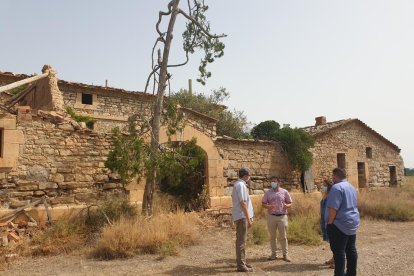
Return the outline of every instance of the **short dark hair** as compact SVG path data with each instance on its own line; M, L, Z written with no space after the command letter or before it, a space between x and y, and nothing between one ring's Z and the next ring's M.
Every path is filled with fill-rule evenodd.
M334 175L340 178L341 179L345 179L346 177L346 173L345 169L341 168L336 168L332 170L333 175Z
M272 176L271 175L270 180L274 179L278 180L280 179L276 176Z
M247 175L248 177L250 174L250 173L248 169L244 167L240 168L238 173L239 177L240 178L241 178Z

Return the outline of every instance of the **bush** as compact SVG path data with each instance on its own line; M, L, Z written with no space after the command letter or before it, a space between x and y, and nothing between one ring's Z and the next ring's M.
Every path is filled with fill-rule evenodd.
M197 227L198 218L196 214L190 213L177 212L173 214L155 216L149 219L139 216L135 219L128 219L122 218L112 226L108 226L103 229L101 238L92 253L93 257L101 259L112 259L129 257L139 253L147 253L152 254L159 253L162 257L178 254L179 247L188 246L197 242L199 237Z
M80 222L70 218L63 218L60 220L55 222L38 235L33 238L31 242L32 250L32 255L54 255L64 253L68 253L72 251L81 247L85 242L85 226Z
M310 245L318 245L322 242L320 226L320 198L314 195L308 194L298 195L294 198L294 202L289 210L289 215L288 238L289 242L293 244Z
M249 243L251 243L257 245L261 245L268 241L269 237L266 222L265 220L256 220L252 226L249 230L249 235L251 236L249 239Z

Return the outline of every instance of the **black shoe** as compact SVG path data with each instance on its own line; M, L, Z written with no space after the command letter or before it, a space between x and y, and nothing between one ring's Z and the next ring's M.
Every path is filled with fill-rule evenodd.
M268 257L267 260L271 261L272 260L276 260L277 258L277 256L274 256L272 255Z

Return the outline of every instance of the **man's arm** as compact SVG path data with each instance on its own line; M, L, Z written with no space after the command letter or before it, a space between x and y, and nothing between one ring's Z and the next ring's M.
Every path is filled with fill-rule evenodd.
M328 220L327 224L332 224L336 216L337 212L338 211L333 208L330 208L329 206L328 211Z
M252 223L252 221L250 217L249 217L247 204L246 201L241 201L240 204L243 212L246 218L249 225L253 224Z

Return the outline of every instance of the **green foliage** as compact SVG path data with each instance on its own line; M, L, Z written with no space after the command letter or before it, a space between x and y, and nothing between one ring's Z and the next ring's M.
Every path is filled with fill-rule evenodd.
M253 128L250 134L256 139L262 139L275 141L279 142L287 154L289 160L294 168L305 171L312 165L312 155L308 150L313 147L315 142L313 137L302 129L286 127L280 128L280 125L274 121L270 120L262 122Z
M217 135L223 136L227 136L235 138L247 138L249 134L245 130L248 124L247 119L243 112L235 110L231 111L227 110L223 103L224 101L228 99L230 94L225 90L227 89L221 87L219 90L213 90L211 95L207 96L203 94L192 94L185 90L181 90L170 97L171 101L184 107L189 108L214 118L218 119L216 127Z
M264 244L269 241L269 237L267 227L265 220L256 220L253 224L251 228L249 230L249 234L250 236L248 240L250 244L260 245Z
M207 78L211 77L211 72L206 69L208 64L214 62L214 60L223 56L225 47L224 43L220 42L219 37L205 34L210 31L210 24L207 20L204 14L208 10L208 6L204 4L204 1L197 0L193 0L193 6L191 9L191 16L197 23L189 20L186 24L186 29L183 34L183 48L188 57L188 53L194 53L196 49L203 50L204 52L204 56L201 61L199 68L200 76L197 81L205 85Z
M144 161L149 159L146 156L148 152L147 147L144 143L144 141L137 133L134 121L130 120L129 125L129 134L127 135L121 133L118 127L114 128L112 131L112 148L105 163L105 166L120 175L121 182L125 184L129 182L133 177L138 176L138 177L142 175Z
M312 164L313 159L312 154L307 150L314 146L314 138L303 130L296 128L285 127L279 130L274 140L281 142L282 146L287 153L288 158L294 168L298 169L302 171L306 171Z
M289 219L288 234L288 238L289 242L293 244L306 245L317 245L321 244L322 240L320 234L320 225L319 216L311 216L297 215L295 216L290 216Z
M164 104L163 124L167 126L167 134L169 138L172 135L176 134L176 132L182 130L184 126L184 121L183 119L184 117L182 113L177 112L177 104L174 100L170 99L167 99Z
M280 124L272 120L268 120L260 123L257 125L251 130L251 134L254 139L265 140L274 140L277 134L277 133L280 129Z
M194 137L191 141L187 141L177 145L170 144L168 149L159 155L159 163L161 182L161 191L176 196L184 209L189 210L199 210L205 208L207 203L206 199L203 174L204 168L204 160L206 156L205 152L196 145L196 140Z
M89 116L85 115L80 115L76 114L72 107L68 106L66 108L66 111L71 117L73 119L77 122L85 122L85 123L88 128L92 128L93 124L97 121Z
M10 94L15 95L19 94L25 90L29 85L30 84L24 84L26 85L22 85L14 88L7 91Z

